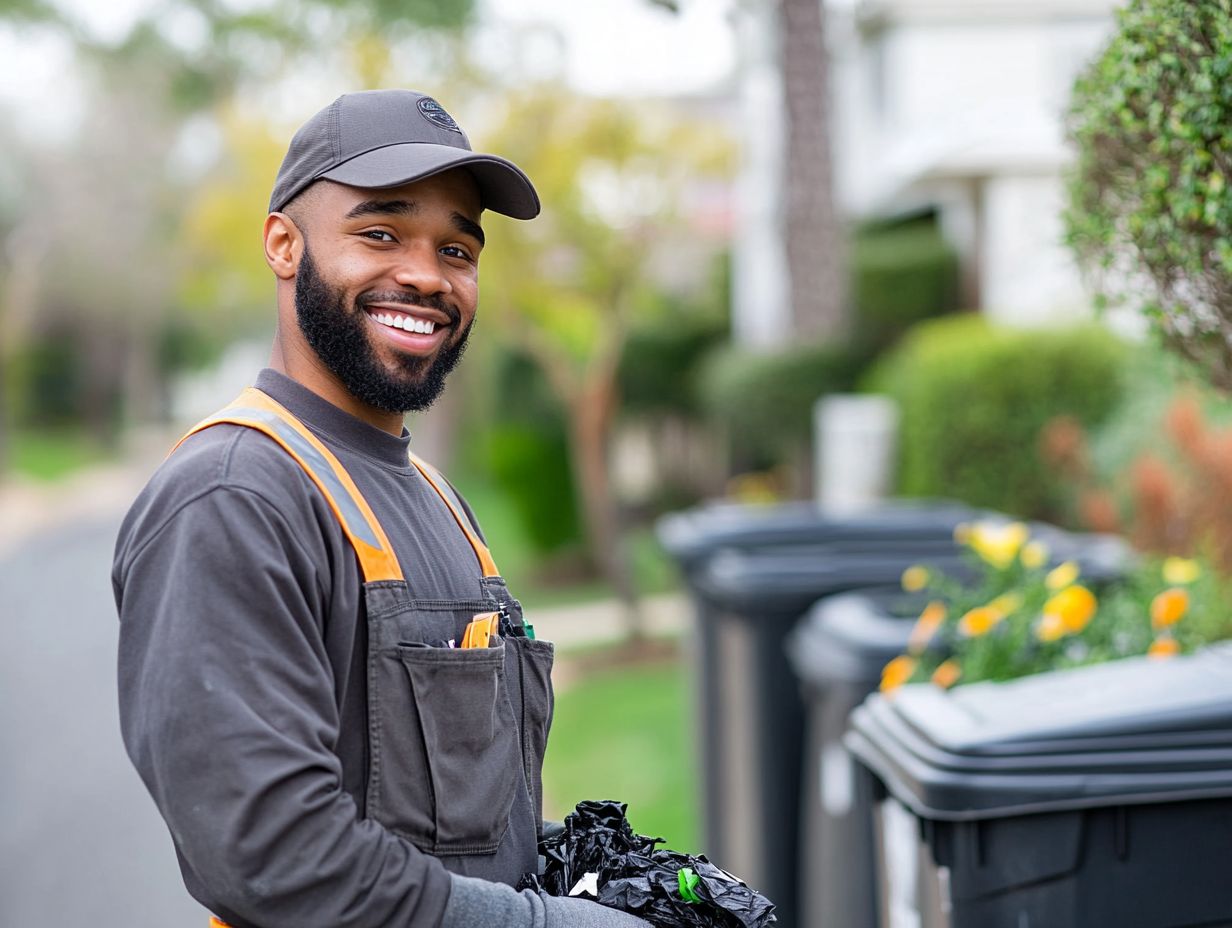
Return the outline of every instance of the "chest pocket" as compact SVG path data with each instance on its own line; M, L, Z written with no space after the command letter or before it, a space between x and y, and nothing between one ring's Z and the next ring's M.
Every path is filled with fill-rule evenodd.
M417 599L376 516L337 458L292 414L266 394L250 387L234 402L184 436L223 422L252 427L269 436L297 461L324 496L355 551L363 578L367 628L368 772L363 813L428 853L444 858L471 857L466 872L496 880L534 869L537 837L542 825L541 771L553 707L551 682L552 644L528 638L519 603L510 596L489 553L442 477L412 455L412 462L443 501L474 552L482 575L473 600ZM500 611L502 635L492 648L460 648L464 629L477 612ZM475 857L493 856L491 872Z

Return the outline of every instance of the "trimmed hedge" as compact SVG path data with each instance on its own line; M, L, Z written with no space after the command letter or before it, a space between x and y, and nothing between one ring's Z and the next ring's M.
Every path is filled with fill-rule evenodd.
M852 260L855 342L870 351L880 350L895 342L909 327L925 319L951 312L958 308L959 290L958 254L945 239L930 216L894 226L873 226L862 229L854 238Z
M728 347L710 355L701 375L702 400L709 419L724 426L730 438L732 452L744 467L767 467L787 460L811 443L813 407L818 398L829 393L851 390L864 364L863 358L845 349L830 345L804 344L776 354L757 354Z
M1122 396L1127 349L1106 329L1091 324L1064 330L1021 330L994 328L979 316L961 316L927 322L917 327L875 368L868 385L895 398L901 409L898 488L905 495L955 498L1026 518L1061 519L1065 496L1061 478L1041 463L1038 445L1041 430L1054 416L1070 415L1088 428L1097 426L1115 409Z

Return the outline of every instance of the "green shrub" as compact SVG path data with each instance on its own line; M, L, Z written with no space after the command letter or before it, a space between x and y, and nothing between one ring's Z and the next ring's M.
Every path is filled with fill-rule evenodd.
M623 411L634 413L672 413L694 419L700 412L696 371L707 354L727 338L729 326L725 318L694 313L636 328L630 332L620 363L619 380Z
M901 409L898 486L903 495L953 497L1027 518L1060 519L1065 495L1061 478L1041 463L1038 445L1041 428L1057 415L1069 415L1088 428L1098 425L1115 408L1121 396L1125 347L1105 329L1092 325L1063 330L1018 330L994 328L979 316L961 316L918 325L877 367L869 381L871 388L895 397Z
M891 226L870 226L859 231L853 240L852 271L855 342L871 352L884 348L898 339L906 329L924 319L953 311L958 307L959 283L957 254L930 218Z
M850 351L830 345L805 344L774 354L757 354L731 347L714 352L708 359L701 376L702 399L709 418L724 427L730 437L732 451L745 467L763 467L787 461L812 441L812 408L820 396L852 389L862 367L863 359Z
M87 405L83 400L85 385L84 371L86 360L82 345L69 329L63 328L35 337L12 357L6 385L11 392L11 401L17 424L32 427L53 428L80 425L85 418Z
M495 388L498 399L495 424L486 431L486 465L501 490L508 496L530 544L541 554L550 554L582 543L582 531L571 469L565 419L559 403L551 393L538 367L524 355L507 351L496 360Z
M541 553L552 553L578 543L580 536L578 513L573 493L567 444L563 429L517 425L495 425L491 431L488 459L491 471L501 489L509 496L528 540Z
M1232 347L1226 334L1232 322L1232 187L1227 156L1232 140L1232 6L1229 0L1131 0L1116 12L1116 28L1105 50L1093 59L1076 82L1069 115L1069 132L1077 154L1069 182L1070 201L1066 216L1069 241L1088 269L1098 272L1096 281L1106 298L1126 301L1147 314L1172 348L1195 363L1216 386L1232 391Z

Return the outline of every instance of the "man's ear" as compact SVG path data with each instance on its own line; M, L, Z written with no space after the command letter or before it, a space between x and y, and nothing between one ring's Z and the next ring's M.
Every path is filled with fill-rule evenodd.
M292 280L296 275L303 250L304 237L291 217L284 213L274 212L267 216L264 226L264 244L266 261L273 272L280 280Z

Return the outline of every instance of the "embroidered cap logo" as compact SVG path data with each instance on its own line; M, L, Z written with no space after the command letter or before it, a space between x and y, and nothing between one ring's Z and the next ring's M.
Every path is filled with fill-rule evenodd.
M418 108L424 117L436 125L455 132L461 133L461 129L453 118L437 101L429 97L423 97L418 102Z

